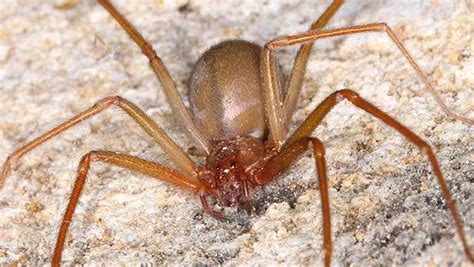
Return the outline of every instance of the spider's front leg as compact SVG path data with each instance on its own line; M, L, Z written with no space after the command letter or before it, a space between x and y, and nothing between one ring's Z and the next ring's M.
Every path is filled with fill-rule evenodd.
M148 59L151 67L155 73L162 87L170 105L176 115L180 120L182 124L187 131L197 147L209 154L211 149L210 142L197 126L190 113L185 106L178 92L175 84L168 70L163 62L153 49L151 45L119 11L107 0L97 0L121 26L135 43L139 46L143 53Z
M325 152L323 144L319 139L311 137L305 137L295 142L281 150L278 154L267 163L262 171L255 176L254 182L259 185L263 185L276 176L285 169L304 152L309 148L312 148L315 160L320 188L321 203L322 207L323 237L324 262L327 267L330 265L332 250L331 232L330 213L327 179L325 161Z
M264 100L271 137L278 147L282 146L286 131L286 126L290 120L292 108L296 100L288 97L282 102L280 93L281 91L277 69L277 65L274 58L273 51L275 47L283 47L300 44L307 44L319 39L338 36L369 32L382 32L386 33L418 75L425 85L428 91L435 99L437 103L443 110L446 115L454 119L459 120L474 126L474 119L459 115L453 112L447 107L439 93L436 91L426 75L418 65L392 29L386 23L371 23L363 25L345 27L333 29L313 30L299 34L287 36L280 36L266 43L261 58L262 61L261 68L263 83ZM296 86L293 90L299 89ZM304 68L298 71L304 71ZM287 91L287 95L291 94ZM298 94L293 92L292 94Z
M196 179L192 179L175 170L164 166L160 164L125 154L123 154L107 151L92 151L83 156L78 167L77 175L67 207L61 224L53 254L52 262L52 266L59 266L61 261L62 252L67 232L75 209L78 203L80 195L84 186L89 169L91 161L101 161L120 166L132 170L140 172L148 176L160 179L171 183L197 192L203 185Z

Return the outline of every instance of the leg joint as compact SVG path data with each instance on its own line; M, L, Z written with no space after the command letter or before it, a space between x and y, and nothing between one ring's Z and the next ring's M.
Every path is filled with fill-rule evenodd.
M118 105L125 100L121 97L117 95L115 96L111 96L104 98L98 102L94 105L95 107L102 106L114 105Z
M323 144L318 138L310 137L309 138L309 143L308 141L309 146L311 146L314 150L317 156L321 156L321 157L325 155L325 149Z
M152 46L148 42L144 41L144 42L139 44L142 50L142 53L151 61L158 59L160 59L159 58L156 53Z
M384 22L380 22L382 23L377 23L377 24L381 30L387 31L391 30L390 29L389 25Z
M336 96L337 102L341 101L343 99L347 99L351 101L356 99L360 98L359 94L354 91L350 89L344 89L336 91Z
M427 143L424 141L422 139L419 145L420 149L427 155L433 154L433 152L431 146Z
M288 40L289 36L285 35L281 36L279 36L271 40L266 43L265 42L264 49L267 50L273 50L274 46L282 46L290 44L288 42Z
M120 97L122 96L117 95L115 96L110 97L110 98L114 105L120 105L122 102L123 104L124 98Z
M272 40L270 41L266 43L265 42L264 49L265 50L273 50L273 46L272 42L275 40Z
M14 164L16 163L16 159L15 155L11 154L13 155L9 155L6 159L4 163L6 165Z
M97 155L98 151L93 150L91 151L90 151L83 156L82 161L95 161L97 159Z
M317 138L313 137L309 137L308 144L308 145L314 149L315 153L319 156L324 156L325 153L324 148L323 142Z

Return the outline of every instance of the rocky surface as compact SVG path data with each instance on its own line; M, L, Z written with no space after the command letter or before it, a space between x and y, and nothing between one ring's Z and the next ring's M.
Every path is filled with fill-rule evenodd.
M69 232L62 259L68 263L94 264L112 262L116 265L137 263L182 264L308 265L322 263L321 210L313 160L309 152L277 179L263 188L257 188L253 197L254 214L248 217L243 210L224 209L229 221L218 221L203 213L196 195L142 175L104 164L94 163ZM150 115L186 150L192 152L193 146L175 119L145 58L111 17L95 1L57 0L42 4L37 1L21 3L13 0L0 2L0 161L20 145L105 97L118 94L134 102ZM453 222L427 160L416 147L374 118L344 102L337 106L314 133L326 144L334 245L333 262L335 266L399 265L408 266L469 266ZM474 219L473 202L474 154L473 127L447 118L386 35L374 33L319 41L309 63L304 88L293 120L296 126L326 96L337 89L352 88L408 126L433 146L464 223L468 242L474 247ZM111 109L77 126L31 152L15 165L0 193L0 265L18 261L27 265L41 265L49 262L61 218L66 205L80 157L92 149L104 149L129 153L168 164L168 160L147 135L119 110ZM246 1L235 4L206 0L196 2L155 0L141 3L122 1L116 4L152 44L167 66L186 100L186 86L193 64L206 48L224 39L242 38L262 44L274 36L302 32L328 5L327 1L274 3ZM392 26L450 107L458 113L473 116L474 70L472 30L474 6L470 1L442 1L403 1L403 5L390 1L348 1L330 23L330 27L385 21ZM296 48L277 50L283 69L288 72Z

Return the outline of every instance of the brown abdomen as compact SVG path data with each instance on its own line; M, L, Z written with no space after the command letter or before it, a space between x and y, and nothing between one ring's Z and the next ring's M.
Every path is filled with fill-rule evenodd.
M212 47L203 54L198 61L193 72L190 83L189 96L192 113L200 129L211 139L218 139L233 138L237 136L251 136L262 140L266 130L265 123L265 116L262 95L262 83L260 73L260 59L261 47L249 42L238 40L232 40L220 43Z

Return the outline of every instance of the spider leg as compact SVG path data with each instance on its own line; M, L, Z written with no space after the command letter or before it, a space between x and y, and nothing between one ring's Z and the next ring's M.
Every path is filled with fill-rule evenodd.
M140 109L135 105L129 101L119 96L115 96L111 97L108 97L101 100L91 107L56 127L19 148L8 156L3 166L2 171L0 174L0 188L2 187L8 172L11 164L20 158L29 151L53 137L66 130L78 123L102 111L112 105L118 106L123 110L143 128L157 143L167 154L177 166L191 176L195 176L195 164L189 157L157 124Z
M205 193L200 193L200 198L203 209L206 212L216 219L218 220L222 220L223 219L223 215L220 213L212 209L209 205Z
M285 112L288 111L281 108L282 104L275 62L273 54L273 48L280 46L288 46L307 42L311 42L317 39L366 32L385 32L396 45L424 83L428 91L435 99L446 115L450 117L472 125L474 124L474 120L454 113L448 108L441 97L436 91L427 77L389 26L384 23L374 23L363 25L332 29L311 31L295 35L278 37L266 43L262 55L262 75L264 86L264 101L267 113L272 140L280 147L286 134L285 126L287 122Z
M309 136L331 109L339 102L343 99L348 99L351 103L378 118L396 130L417 146L427 155L436 176L442 192L455 223L458 234L462 242L465 254L470 261L474 263L474 259L470 249L462 226L462 222L453 200L434 153L431 148L427 143L406 127L373 105L362 98L355 92L349 89L345 89L333 93L329 96L312 112L283 146L281 151L286 151L301 140Z
M258 185L263 185L276 176L287 167L304 152L309 148L312 148L315 160L320 188L320 193L322 210L323 234L323 240L324 258L325 266L330 266L332 250L331 232L330 213L329 198L327 180L325 161L325 152L323 144L319 139L311 137L305 137L284 148L273 158L266 164L262 171L254 177L254 182Z
M287 93L284 98L283 105L284 114L286 115L286 126L289 122L301 90L307 62L313 46L313 42L302 43L295 57L294 63L288 81L286 90L283 91ZM324 12L318 19L311 24L310 30L315 30L324 27L329 21L337 11L343 3L343 0L335 0Z
M202 186L199 181L189 178L177 171L154 162L149 161L133 156L107 151L91 151L82 157L78 167L77 175L67 207L61 224L53 254L52 262L52 266L59 266L60 264L62 253L67 232L72 219L73 214L76 207L89 170L91 161L101 161L124 167L124 168L140 172L146 175L156 178L196 191Z
M98 1L121 26L126 31L130 37L140 48L142 52L149 60L151 67L157 76L170 105L173 110L181 120L182 124L188 131L190 135L197 147L209 154L211 146L208 140L199 129L193 120L190 113L185 106L178 92L175 84L165 65L155 52L152 47L136 29L108 0L100 0Z

